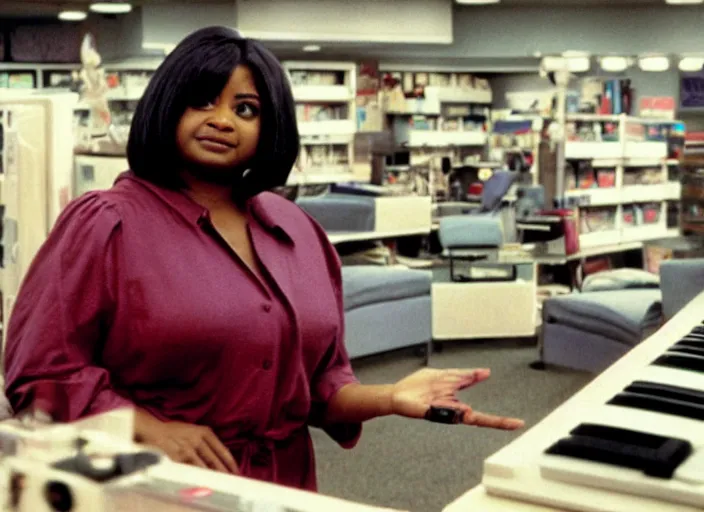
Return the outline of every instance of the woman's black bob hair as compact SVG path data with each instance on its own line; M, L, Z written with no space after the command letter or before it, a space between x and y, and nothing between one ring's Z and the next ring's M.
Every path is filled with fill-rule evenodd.
M177 143L176 131L181 118L187 108L201 106L218 97L237 65L247 65L253 74L261 100L261 131L256 155L247 172L235 185L235 194L241 199L252 197L260 192L284 185L299 153L299 138L295 113L295 105L287 76L278 60L259 42L243 38L237 31L224 27L210 27L196 31L184 39L167 57L154 74L134 113L127 148L127 156L131 169L137 176L165 187L176 189L185 187L180 175L182 161Z

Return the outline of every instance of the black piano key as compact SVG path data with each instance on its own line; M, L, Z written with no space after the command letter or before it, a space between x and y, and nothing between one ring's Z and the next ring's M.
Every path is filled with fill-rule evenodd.
M660 446L665 438L658 435L601 425L595 424L583 423L571 430L570 435L584 437L593 437L617 442L625 444L635 444L646 447L656 448Z
M672 347L681 346L685 346L695 348L704 348L704 342L694 341L683 339L672 345Z
M635 381L623 390L629 392L674 399L704 406L704 392L694 389L653 382L643 381Z
M626 392L622 392L613 397L607 402L608 404L672 415L703 421L704 421L704 406L684 401L674 399L635 393Z
M668 349L668 352L673 353L689 354L697 356L704 357L704 347L695 347L685 344L677 344Z
M697 325L699 326L695 326L691 332L694 334L704 335L704 325Z
M561 439L546 450L547 454L563 456L640 470L648 475L661 478L671 478L676 469L692 453L692 446L688 441L641 433L618 428L587 424L581 425L572 431L571 437Z
M691 371L700 372L704 372L704 357L700 357L691 355L677 354L667 354L667 353L660 356L652 363L653 365L662 366Z
M681 340L680 338L679 342L686 342L690 343L694 345L698 345L703 346L704 344L704 338L701 338L697 336L686 335Z

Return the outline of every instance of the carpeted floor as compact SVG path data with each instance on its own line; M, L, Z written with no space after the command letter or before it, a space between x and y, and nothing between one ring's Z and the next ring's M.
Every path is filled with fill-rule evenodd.
M313 432L316 448L320 491L326 494L360 502L418 512L439 512L443 507L480 482L483 460L520 434L467 427L451 427L393 417L374 420L367 423L360 444L352 451L342 450L319 431ZM534 371L527 366L536 358L536 345L523 342L501 341L446 343L443 352L433 356L432 366L439 368L488 367L492 369L492 379L464 392L462 397L477 410L520 417L526 420L528 429L586 384L592 377L587 374L556 369ZM421 367L422 360L409 351L403 351L355 362L354 366L362 383L375 384L394 382Z

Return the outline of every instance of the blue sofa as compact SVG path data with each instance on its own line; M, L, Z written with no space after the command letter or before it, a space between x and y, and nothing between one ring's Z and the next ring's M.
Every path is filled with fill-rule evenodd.
M346 329L345 343L350 358L356 358L407 347L424 346L429 356L432 336L431 321L431 288L432 276L431 272L404 268L367 265L343 266L342 271Z
M704 290L704 259L667 260L660 267L660 289L631 289L575 293L550 299L544 303L542 312L543 324L540 337L540 360L536 367L550 364L592 372L601 372L656 330L696 296Z

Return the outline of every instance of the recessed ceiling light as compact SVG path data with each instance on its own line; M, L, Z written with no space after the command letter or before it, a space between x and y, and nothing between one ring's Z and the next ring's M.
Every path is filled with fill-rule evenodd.
M580 73L589 71L591 64L589 57L566 57L567 65L569 71L575 73Z
M674 5L695 5L704 3L704 0L665 0L667 4Z
M496 4L500 3L500 0L456 0L457 3L463 5L485 5Z
M629 59L625 57L617 56L606 56L600 58L600 65L601 69L607 72L620 72L625 71L629 67L631 63Z
M667 71L670 66L670 62L668 57L664 56L648 56L639 58L638 64L641 70L651 72L658 72Z
M67 10L65 11L61 11L58 15L58 19L64 21L82 21L87 18L87 14L85 11L71 10Z
M303 47L303 51L306 52L317 52L321 50L321 47L318 45L310 44L312 45L306 45Z
M680 60L679 65L679 69L684 72L697 72L701 71L704 67L704 57L685 57Z
M90 11L103 14L125 14L131 12L132 8L131 4L127 2L98 2L90 4Z

